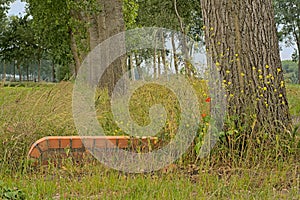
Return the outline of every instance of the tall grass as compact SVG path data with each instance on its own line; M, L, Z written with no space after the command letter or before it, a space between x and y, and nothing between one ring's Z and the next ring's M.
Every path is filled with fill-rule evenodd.
M210 157L200 160L194 164L195 155L191 155L191 152L195 152L193 148L175 164L164 168L158 172L136 175L119 172L109 169L93 160L82 164L75 164L70 160L65 160L59 169L51 165L41 167L32 171L26 168L26 156L31 144L41 137L55 135L77 135L72 114L72 95L73 83L65 82L55 85L45 85L17 87L0 87L0 176L4 177L3 181L7 190L2 190L0 185L0 199L3 198L3 191L22 191L27 199L232 199L300 199L300 136L298 128L294 130L294 141L289 154L282 157L270 143L262 140L260 148L248 148L245 156L240 156L235 152L220 144L214 149ZM141 88L131 97L130 110L133 119L142 126L150 124L149 109L152 105L159 103L163 104L167 112L167 121L157 136L166 140L171 139L176 133L180 118L178 114L180 110L176 96L166 89L154 84ZM107 135L122 135L126 133L114 122L109 98L106 91L98 91L95 99L98 119ZM296 86L288 86L288 97L291 111L296 128L300 123L300 94L300 88ZM197 94L202 113L209 114L206 101L207 95L207 89L204 82L198 81L191 81ZM205 122L202 118L198 134L205 134ZM277 145L281 145L279 140Z

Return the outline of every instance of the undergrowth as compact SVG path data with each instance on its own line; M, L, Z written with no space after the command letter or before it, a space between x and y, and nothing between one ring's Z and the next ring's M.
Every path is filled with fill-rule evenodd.
M262 134L258 137L249 138L248 147L242 151L238 151L234 146L239 138L231 136L239 130L232 128L232 135L227 133L221 133L220 141L213 150L209 157L196 160L197 152L201 146L203 137L206 132L209 121L209 96L204 81L192 81L199 101L201 117L197 135L197 139L185 155L174 164L168 166L157 172L145 174L128 174L108 169L94 160L77 164L70 160L64 160L60 168L51 165L32 168L26 158L29 149L32 143L44 136L63 135L77 135L72 114L72 94L73 84L68 82L50 85L24 85L16 87L0 87L0 176L5 177L1 185L0 198L6 199L5 195L13 194L23 196L27 199L143 199L228 199L232 198L245 199L269 199L280 198L297 199L300 194L300 136L298 127L300 126L300 87L290 85L287 89L291 115L293 116L294 129L291 133L292 138L288 143L288 153L282 153L280 146L284 143L279 139L271 142ZM150 123L149 110L154 104L163 104L167 112L167 119L164 126L156 136L167 141L171 140L176 134L180 119L179 115L180 107L175 95L157 85L152 84L147 87L141 88L132 97L130 104L131 117L142 127ZM99 121L107 135L127 135L113 119L109 97L105 91L97 91L95 102Z

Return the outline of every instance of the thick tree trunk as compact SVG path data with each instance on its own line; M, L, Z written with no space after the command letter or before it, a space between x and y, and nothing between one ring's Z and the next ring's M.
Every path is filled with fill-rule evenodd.
M209 59L212 59L219 71L227 94L227 115L234 117L235 127L245 127L249 134L252 131L263 130L267 133L282 133L290 129L291 122L290 118L281 62L279 53L279 49L273 10L272 0L254 0L250 1L230 0L201 0L205 28L206 44ZM274 139L275 134L271 134L270 138Z
M123 18L122 1L118 0L110 0L112 1L104 0L98 0L101 11L100 15L95 16L91 16L89 20L91 25L89 29L90 50L92 50L99 44L110 37L125 30L125 24ZM122 76L125 73L126 57L124 56L117 59L107 68L102 77L99 84L100 88L107 88L110 96L111 96L114 88L117 82Z

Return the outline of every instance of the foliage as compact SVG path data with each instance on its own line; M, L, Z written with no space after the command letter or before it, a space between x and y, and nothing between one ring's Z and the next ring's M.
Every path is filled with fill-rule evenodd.
M4 185L4 182L0 181L0 198L4 200L25 200L25 195L22 190L15 188L10 188Z
M292 83L294 84L298 83L298 76L297 78L298 68L297 63L293 62L295 61L288 60L284 60L286 61L282 61L282 66L283 68L285 81L288 83Z

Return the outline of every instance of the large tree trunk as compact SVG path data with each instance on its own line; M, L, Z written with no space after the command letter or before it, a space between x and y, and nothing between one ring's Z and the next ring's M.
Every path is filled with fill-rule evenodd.
M100 43L112 36L121 32L125 30L125 25L123 17L122 5L122 1L118 0L110 0L112 1L104 0L98 0L101 11L100 15L95 16L91 16L89 20L91 25L89 29L90 49L92 50ZM107 68L100 81L99 86L102 88L107 88L110 96L111 96L115 85L125 72L126 57L124 56L117 59Z
M250 1L230 0L201 0L205 28L206 44L208 51L208 58L211 59L220 72L227 95L227 113L230 117L234 117L235 127L245 127L246 133L257 132L262 130L270 134L270 139L275 139L275 134L270 133L286 133L290 128L291 123L288 106L281 62L279 52L279 48L273 10L272 0L254 0Z

